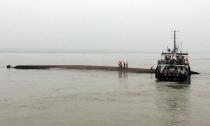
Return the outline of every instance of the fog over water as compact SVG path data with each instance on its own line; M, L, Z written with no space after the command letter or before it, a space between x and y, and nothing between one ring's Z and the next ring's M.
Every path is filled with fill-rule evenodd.
M210 57L209 52L210 48L209 44L210 40L210 2L207 0L0 0L0 125L5 126L119 126L137 126L141 125L146 126L199 126L197 125L206 126L210 125L210 71ZM129 61L129 67L148 68L155 67L160 56L161 51L167 47L172 47L173 35L172 30L177 29L177 44L183 43L183 50L189 51L189 60L192 70L202 74L191 76L191 84L168 82L157 82L155 78L154 74L142 74L112 71L86 70L69 70L59 69L37 70L28 70L6 69L6 65L17 65L21 64L42 65L63 65L67 64L98 65L116 66L119 60Z
M130 0L58 0L0 0L0 50L16 50L29 49L41 50L39 49L78 51L149 51L162 51L167 46L172 45L172 30L178 30L178 43L179 45L182 41L184 49L193 52L210 50L209 42L210 40L210 16L209 14L210 10L209 6L210 2L207 0Z

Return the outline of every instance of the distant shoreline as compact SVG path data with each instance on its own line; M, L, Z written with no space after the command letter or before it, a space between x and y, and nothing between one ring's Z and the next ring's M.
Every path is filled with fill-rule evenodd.
M67 51L63 50L65 51L59 50L45 50L47 51L43 50L38 50L40 51L36 50L13 50L15 51L11 50L0 50L0 53L161 53L158 51L153 52L135 51Z
M0 49L0 53L91 53L89 54L94 53L108 53L106 54L113 53L129 53L133 54L138 53L136 54L140 53L144 53L149 54L158 53L158 54L162 52L163 51L107 51L91 50L85 50L87 51L82 50L74 51L76 50L71 51L69 50L37 50L33 49L29 50L31 49L24 50L23 48L23 50L19 49L21 50L13 49L15 50L9 49L10 50L6 49ZM197 53L196 54L210 53L210 52L206 51L193 51L195 52L188 52L191 54Z

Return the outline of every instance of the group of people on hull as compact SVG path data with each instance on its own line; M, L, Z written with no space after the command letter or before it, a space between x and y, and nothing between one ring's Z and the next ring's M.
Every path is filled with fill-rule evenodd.
M128 62L126 61L119 60L118 63L119 68L128 68Z

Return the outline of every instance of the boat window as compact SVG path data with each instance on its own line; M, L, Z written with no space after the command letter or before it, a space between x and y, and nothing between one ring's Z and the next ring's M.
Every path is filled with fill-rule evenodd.
M169 55L165 55L165 60L170 60L171 58L171 56Z

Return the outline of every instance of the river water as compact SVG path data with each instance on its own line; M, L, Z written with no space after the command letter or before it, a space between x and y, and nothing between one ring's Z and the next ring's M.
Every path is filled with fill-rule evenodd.
M170 126L206 126L210 124L210 55L199 53L189 55L192 70L202 73L199 75L192 75L191 80L191 84L181 84L170 82L157 82L153 74L124 73L113 71L81 70L66 70L62 69L36 70L25 70L5 69L7 64L15 65L22 64L78 64L101 65L117 65L118 60L127 60L129 63L129 67L144 67L149 68L156 65L156 61L160 58L160 55L155 53L0 53L0 125L3 126L129 126Z

